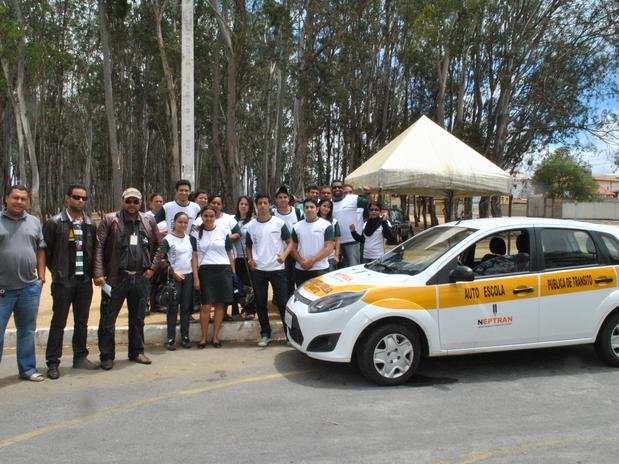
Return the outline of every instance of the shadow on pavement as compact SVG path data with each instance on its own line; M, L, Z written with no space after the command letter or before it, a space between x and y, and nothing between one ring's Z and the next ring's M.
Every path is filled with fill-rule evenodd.
M592 346L582 345L577 346L453 356L423 359L419 371L404 387L432 387L440 389L448 389L449 385L457 383L500 382L554 376L567 376L585 373L616 372L615 368L603 364L597 357ZM361 374L354 363L334 363L312 359L293 349L275 355L274 366L286 378L286 372L309 370L308 374L287 376L291 382L317 388L359 388L366 389L379 388L365 379Z

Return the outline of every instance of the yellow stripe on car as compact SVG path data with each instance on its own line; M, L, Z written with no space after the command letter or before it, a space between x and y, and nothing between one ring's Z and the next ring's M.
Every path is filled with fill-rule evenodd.
M522 299L538 297L538 279L536 275L531 276L524 276L504 277L493 279L484 279L471 282L439 285L439 307L444 308L457 307L470 305L489 304Z
M541 296L549 296L580 292L597 290L602 288L617 287L617 273L615 268L609 266L605 267L598 267L586 269L572 270L568 270L541 274Z

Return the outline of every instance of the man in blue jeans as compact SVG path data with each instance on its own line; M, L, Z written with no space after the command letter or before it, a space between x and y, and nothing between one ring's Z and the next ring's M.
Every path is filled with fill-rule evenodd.
M285 268L285 262L292 249L292 243L288 227L282 219L270 215L270 200L267 194L257 194L255 201L257 216L247 224L246 241L246 249L248 264L252 272L256 308L261 328L261 337L258 345L265 348L271 340L271 330L267 310L268 288L269 282L273 288L274 299L279 311L282 322L284 321L286 301L288 297L287 290L288 286Z
M45 283L45 246L40 220L25 211L28 204L29 196L28 190L23 185L12 185L5 197L6 208L0 214L0 293L0 362L2 354L4 336L9 319L13 313L17 334L16 350L19 376L23 379L39 382L44 380L44 376L36 371L35 341L36 322L42 285Z

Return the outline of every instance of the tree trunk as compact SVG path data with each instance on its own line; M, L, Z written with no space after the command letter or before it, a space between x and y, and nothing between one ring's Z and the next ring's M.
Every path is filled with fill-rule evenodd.
M160 55L166 87L167 104L169 109L168 125L170 132L170 164L168 177L170 186L174 185L179 178L181 173L180 166L180 145L178 123L178 109L174 79L165 48L161 25L162 15L168 2L164 0L160 6L158 1L153 1L153 7L156 29L158 47Z
M112 83L112 59L110 47L110 36L108 26L108 18L105 0L98 0L101 43L103 58L104 83L106 116L108 132L109 146L109 150L112 168L112 181L111 204L105 205L101 205L108 209L112 206L116 204L122 192L123 184L123 165L118 146L117 132Z
M307 128L307 104L309 100L310 90L310 84L309 77L313 56L314 34L314 13L312 1L306 2L306 16L303 25L303 29L299 35L298 53L300 62L300 69L298 77L298 87L294 99L293 111L295 140L294 143L294 155L291 173L291 185L293 192L298 193L304 192L304 178L305 168L307 164L307 147L309 138Z
M275 134L274 139L275 146L270 168L269 179L267 186L267 193L273 190L279 178L281 178L281 170L282 130L284 118L283 115L284 81L283 72L278 66L277 75L277 82L278 90L276 108Z

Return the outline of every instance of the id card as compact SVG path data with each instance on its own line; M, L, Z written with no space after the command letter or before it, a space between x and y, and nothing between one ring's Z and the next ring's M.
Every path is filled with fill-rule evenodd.
M138 244L138 238L137 234L133 233L130 237L129 244L131 246L137 246Z

